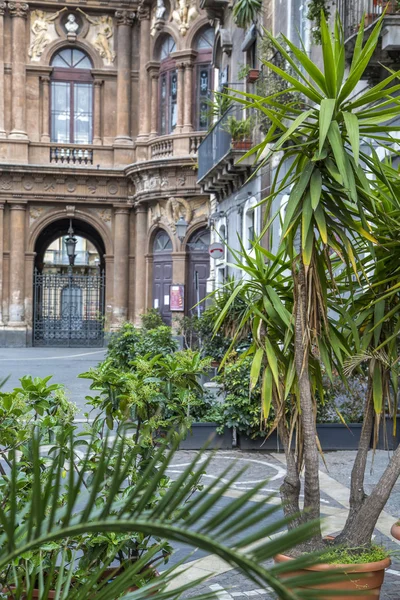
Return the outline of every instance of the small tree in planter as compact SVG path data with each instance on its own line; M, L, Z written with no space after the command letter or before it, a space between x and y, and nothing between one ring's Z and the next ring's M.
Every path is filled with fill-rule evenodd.
M250 116L244 119L238 119L234 116L230 114L223 125L223 129L231 135L232 141L232 148L240 150L249 150L251 147L251 133L253 125L253 120Z
M381 144L388 131L400 129L388 124L400 116L400 105L392 101L391 94L399 89L397 72L353 100L352 95L366 68L378 42L382 19L376 24L363 48L364 28L361 23L350 70L345 79L345 51L342 27L337 16L333 34L329 32L325 18L321 14L321 30L324 73L311 61L306 53L284 38L292 53L291 57L274 37L269 36L275 48L285 56L297 73L295 79L270 62L266 65L304 96L306 111L281 104L276 97L266 98L243 95L243 106L267 113L273 124L262 144L253 149L259 158L267 150L265 162L288 145L279 161L277 172L286 175L274 178L269 204L278 196L290 190L282 231L281 245L278 258L263 251L270 263L291 271L293 304L284 299L290 285L283 289L264 277L256 277L265 300L256 314L253 368L254 379L263 371L265 418L272 403L277 414L282 416L284 403L291 393L298 400L297 453L290 449L290 435L281 417L276 423L285 448L288 470L286 480L281 489L286 515L298 514L297 524L320 518L319 457L316 432L314 391L320 380L320 360L329 375L335 367L341 373L342 363L349 350L329 312L330 305L338 307L344 302L339 293L335 268L340 264L351 292L354 274L358 278L357 251L367 247L371 263L375 261L374 246L377 242L374 232L376 185L364 175L367 168L379 179L385 180L377 162L360 149L360 139L364 136ZM373 529L395 482L400 474L400 447L394 454L375 491L368 499L350 500L355 509L337 541L352 547L370 547ZM244 252L245 269L252 275L263 270ZM299 550L324 547L320 530L311 542ZM300 471L304 464L304 509L300 511L299 498L301 488ZM375 395L382 397L379 375L373 374ZM364 439L359 450L364 453ZM377 402L374 411L380 412Z

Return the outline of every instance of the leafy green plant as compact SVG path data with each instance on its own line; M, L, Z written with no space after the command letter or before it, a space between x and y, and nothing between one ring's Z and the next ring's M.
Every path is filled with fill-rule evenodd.
M321 36L321 15L322 13L327 21L330 16L330 7L332 3L331 0L311 0L308 5L308 10L306 16L308 20L312 21L313 25L312 30L312 36L313 42L320 45L322 41Z
M143 330L152 330L165 325L162 319L160 312L156 309L152 308L153 309L148 309L145 313L141 315L141 322Z
M237 76L239 81L246 79L246 78L250 71L250 65L246 64L242 64L239 69L238 74Z
M96 466L95 476L90 478L92 445L89 440L86 450L82 439L77 439L73 433L64 440L65 444L48 457L48 472L43 476L40 444L35 436L31 439L33 484L31 490L20 507L16 501L20 492L18 483L19 461L12 456L8 488L2 492L0 507L0 584L8 599L19 600L32 596L34 588L39 589L41 600L48 600L50 588L54 585L56 600L86 600L94 594L98 600L115 600L122 597L144 600L155 595L160 599L178 598L204 580L195 578L187 584L172 588L171 584L180 569L167 569L156 578L154 571L168 543L179 542L217 556L239 571L260 587L270 586L282 600L298 600L308 598L308 590L301 589L302 578L290 577L282 582L278 576L286 570L283 566L264 567L265 562L278 552L287 551L293 543L304 542L313 532L310 524L301 527L294 533L278 535L286 520L269 518L264 526L263 520L276 514L280 507L262 502L250 502L265 482L257 485L240 498L221 502L225 489L234 483L236 476L227 471L213 483L186 502L188 492L197 487L212 456L204 457L198 453L177 479L154 504L152 498L154 490L160 488L175 457L176 447L168 448L169 439L160 446L143 469L137 471L135 484L124 494L119 493L128 471L137 458L136 454L127 452L125 435L122 430L118 439L105 445L101 459ZM77 553L71 550L71 541L98 533L112 539L128 535L154 539L152 545L144 548L141 558L124 565L124 571L114 570L106 575L110 560L96 563L85 579L75 578ZM292 568L297 569L318 562L318 557L311 555L293 561ZM54 545L58 549L44 566L40 560L33 570L28 569L34 557L42 558ZM83 448L82 459L74 472L73 467L79 445ZM107 490L106 503L93 501L104 496L103 488ZM313 575L313 581L325 581L324 574ZM133 594L125 594L131 585L140 588ZM65 490L63 503L58 502L60 490ZM216 592L200 596L202 599L216 597ZM116 467L110 468L114 456ZM82 494L82 482L87 484Z
M316 443L315 389L320 389L323 397L321 363L330 378L335 371L343 375L343 366L360 336L354 323L354 289L360 280L360 297L370 284L366 279L363 258L370 263L371 272L375 270L379 236L375 235L377 211L381 220L385 210L377 209L379 180L390 190L383 196L395 205L398 201L381 160L363 151L360 140L367 138L378 145L390 147L390 132L399 130L394 124L400 115L400 106L392 101L399 88L397 72L390 73L382 82L354 98L354 91L365 71L378 44L383 16L378 21L364 45L364 23L360 24L350 69L346 71L346 56L342 25L338 16L331 32L322 13L321 24L323 72L312 62L306 52L284 37L291 54L270 34L270 39L277 52L281 53L297 74L295 78L269 60L267 66L304 97L303 109L280 103L276 96L259 97L242 93L242 106L268 114L272 125L263 141L251 151L264 165L277 154L278 160L266 207L268 213L276 199L288 194L277 257L259 247L260 260L249 256L243 248L237 262L253 281L239 283L239 290L259 287L261 292L257 309L249 305L249 315L239 325L253 321L253 358L251 380L263 380L263 411L266 419L273 405L280 418L276 426L287 457L288 475L281 489L287 514L300 514L297 524L320 516L319 455ZM400 449L394 453L390 465L369 497L364 493L364 476L373 417L382 415L383 404L390 399L389 388L382 383L393 370L391 361L377 360L378 355L368 348L370 389L358 453L353 469L349 519L335 543L351 546L369 546L376 521L400 473ZM385 318L385 303L382 297L374 301L375 323L364 330L368 343L379 341L378 332ZM284 405L290 397L296 400L292 414L297 420L297 451L291 451L291 437L284 418ZM266 279L273 268L291 274L291 281ZM300 472L304 465L305 503L303 512L298 504L301 487ZM337 315L352 314L347 323L351 336ZM319 533L313 540L312 548L323 546L322 537ZM345 281L349 300L347 306L340 292ZM392 331L392 338L386 338L386 345L398 338L396 331ZM270 261L268 267L262 266L262 260Z
M248 117L244 119L238 119L234 116L230 115L222 125L222 129L227 132L231 135L232 141L241 141L250 139L252 129L254 122L252 118Z
M352 564L369 563L381 561L388 557L389 555L388 551L384 547L373 544L367 549L364 547L347 548L335 547L328 550L324 555L326 562L330 564Z
M262 8L262 0L236 0L232 12L234 21L237 26L244 29L248 27L256 21L257 17L260 12Z
M158 354L169 354L177 350L178 346L177 342L172 338L172 331L170 327L163 325L153 329L139 328L135 327L132 323L125 323L121 327L111 338L108 348L107 357L111 359L114 365L118 368L129 369L130 362L141 356L149 355L154 356Z

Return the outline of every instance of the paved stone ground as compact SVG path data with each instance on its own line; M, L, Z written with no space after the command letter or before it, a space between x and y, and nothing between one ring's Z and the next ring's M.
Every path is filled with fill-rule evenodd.
M8 391L19 385L19 378L24 375L44 377L49 375L53 376L52 382L61 383L66 386L69 399L77 404L79 411L77 418L82 417L85 409L85 396L90 394L90 380L78 379L78 375L97 365L104 357L106 350L93 348L0 348L0 379L10 376L4 387L4 391Z
M105 351L100 349L70 348L29 348L25 349L0 349L0 378L11 375L4 389L10 389L18 384L18 378L25 374L40 376L53 375L53 381L65 384L70 397L79 407L79 419L85 410L84 399L89 392L89 381L77 378L78 374L83 372L94 366L103 358ZM234 471L246 465L246 471L228 492L222 503L250 488L260 480L269 479L267 486L261 490L260 495L268 496L271 492L278 490L286 471L281 456L274 456L265 452L243 453L233 451L219 451L207 469L204 480L210 482L226 468L227 464L231 464ZM339 499L335 489L335 480L339 486L348 488L351 467L355 452L337 452L324 455L328 465L327 479L322 479L322 511L334 529L334 524L342 522L345 517L345 506ZM196 593L214 590L221 600L231 600L237 598L257 598L270 600L274 598L270 590L259 589L236 571L223 569L219 574L207 580ZM381 600L400 600L400 546L377 530L375 541L389 547L393 557L393 564L390 572L386 574ZM367 490L374 485L387 464L389 456L387 452L379 451L376 455L372 466L372 452L368 464L373 467L371 472L367 469L366 486ZM195 453L188 451L180 451L169 474L176 477ZM385 510L392 515L400 516L400 484L397 484ZM172 562L176 562L187 554L187 548L179 546ZM187 560L203 559L214 565L219 561L199 553ZM321 464L321 471L327 473ZM276 515L281 516L280 510Z

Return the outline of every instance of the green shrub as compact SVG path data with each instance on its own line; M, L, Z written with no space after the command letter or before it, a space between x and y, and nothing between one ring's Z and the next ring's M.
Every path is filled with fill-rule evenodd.
M147 355L154 356L158 354L168 355L177 350L178 346L177 342L172 337L172 331L170 327L164 325L151 329L140 328L136 327L131 323L125 323L121 327L112 337L108 347L107 358L111 360L115 368L130 369L130 363L138 357Z
M268 432L268 425L273 423L273 411L272 409L268 423L261 424L261 390L258 383L250 394L250 372L252 361L252 357L239 358L237 354L233 353L229 361L225 364L222 373L215 378L216 382L222 384L226 397L221 409L222 413L222 420L225 426L231 428L235 427L239 431L244 432L252 437L265 436Z
M143 329L148 330L154 329L165 325L159 312L157 309L152 308L145 313L141 315L141 321Z

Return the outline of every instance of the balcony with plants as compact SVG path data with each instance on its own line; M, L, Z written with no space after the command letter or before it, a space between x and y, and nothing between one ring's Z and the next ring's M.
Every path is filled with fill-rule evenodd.
M323 6L325 11L331 12L331 9L338 11L342 21L348 53L353 49L356 35L362 26L365 30L365 36L368 38L373 29L372 25L379 20L381 16L384 20L384 26L381 32L381 39L380 43L376 49L372 60L373 64L381 62L392 61L393 57L392 53L400 50L400 32L399 28L400 20L400 0L338 0L331 8ZM313 0L312 4L318 5L320 11L321 0ZM322 0L322 4L328 5L327 0Z
M222 199L243 185L250 172L254 160L252 156L248 157L246 155L253 145L253 131L255 123L253 116L245 113L238 104L232 103L222 116L214 125L198 148L198 181L202 187L203 191L208 193L212 192Z

